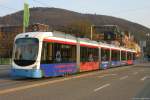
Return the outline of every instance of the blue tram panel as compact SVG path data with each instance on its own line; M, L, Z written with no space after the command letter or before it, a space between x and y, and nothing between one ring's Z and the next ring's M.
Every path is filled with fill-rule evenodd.
M99 68L104 69L108 69L109 67L109 61L102 61L101 63L101 67Z
M41 64L40 67L41 65L41 69L43 72L43 76L47 77L52 76L61 76L67 74L72 74L77 72L77 68L76 65L77 67L76 63L62 63L60 64Z
M36 78L42 78L42 71L37 69L11 69L11 75L14 77L23 77Z

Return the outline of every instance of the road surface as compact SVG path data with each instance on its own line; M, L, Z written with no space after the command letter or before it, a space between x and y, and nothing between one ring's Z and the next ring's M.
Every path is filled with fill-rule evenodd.
M107 70L103 70L91 72L82 73L75 75L67 76L63 77L47 78L38 79L16 78L10 77L9 70L10 72L10 66L0 66L0 100L150 100L150 63L146 63L144 64L140 64L136 65L113 68Z

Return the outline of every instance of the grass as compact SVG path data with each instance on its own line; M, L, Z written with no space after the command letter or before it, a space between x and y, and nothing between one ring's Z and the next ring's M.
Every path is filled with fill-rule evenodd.
M11 64L11 58L0 58L0 65L7 65Z

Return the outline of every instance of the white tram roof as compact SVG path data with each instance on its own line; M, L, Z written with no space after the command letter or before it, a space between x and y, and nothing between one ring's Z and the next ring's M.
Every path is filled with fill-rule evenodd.
M116 46L112 44L108 44L103 42L99 42L100 47L104 48L108 48L116 50L120 50L120 47L118 46Z
M35 38L39 38L37 39L41 40L46 37L52 36L52 32L26 32L28 33L24 33L18 34L15 38L15 39L20 38L30 37Z
M105 43L101 42L99 42L100 46L101 47L106 48L110 48L110 44Z
M37 38L41 41L43 41L45 39L50 39L63 41L76 42L76 38L74 36L67 34L63 34L60 32L29 32L25 33L22 33L17 35L15 39L19 38L23 38L27 36L30 37Z
M69 34L67 34L57 31L53 31L55 32L30 32L18 34L15 39L20 38L25 38L26 36L30 37L37 38L41 41L43 41L45 39L62 41L69 42L77 43L78 40L78 43L83 44L94 46L99 46L98 42L89 40L90 39L86 40L88 39L77 38Z
M76 38L77 37L71 36L73 35L63 33L58 31L53 31L55 32L51 32L51 36L46 37L43 39L50 39L62 41L69 42L77 43Z
M80 45L86 45L99 47L99 46L98 42L90 40L91 39L85 38L78 38L78 43L79 41Z
M125 48L126 47L120 47L122 51L135 52L137 52L133 49Z
M126 51L131 52L137 52L133 49L126 48Z
M69 34L67 34L57 31L53 31L55 32L30 32L18 34L15 38L15 40L18 38L25 38L26 36L30 37L37 38L40 40L38 41L43 41L45 39L49 39L61 41L70 42L77 43L77 41L80 45L84 44L83 45L95 46L98 47L109 48L114 49L127 51L131 52L135 52L135 50L122 47L120 47L110 44L99 42L93 41L89 39L85 38L77 38Z

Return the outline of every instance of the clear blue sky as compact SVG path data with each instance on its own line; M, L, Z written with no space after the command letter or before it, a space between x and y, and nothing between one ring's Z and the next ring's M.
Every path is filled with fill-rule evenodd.
M127 20L141 24L150 28L150 0L27 0L31 8L32 7L53 7L66 9L82 13L98 14L102 15L106 15L118 17L123 18ZM23 9L23 4L24 0L0 0L0 16L4 16L5 15L10 14Z

